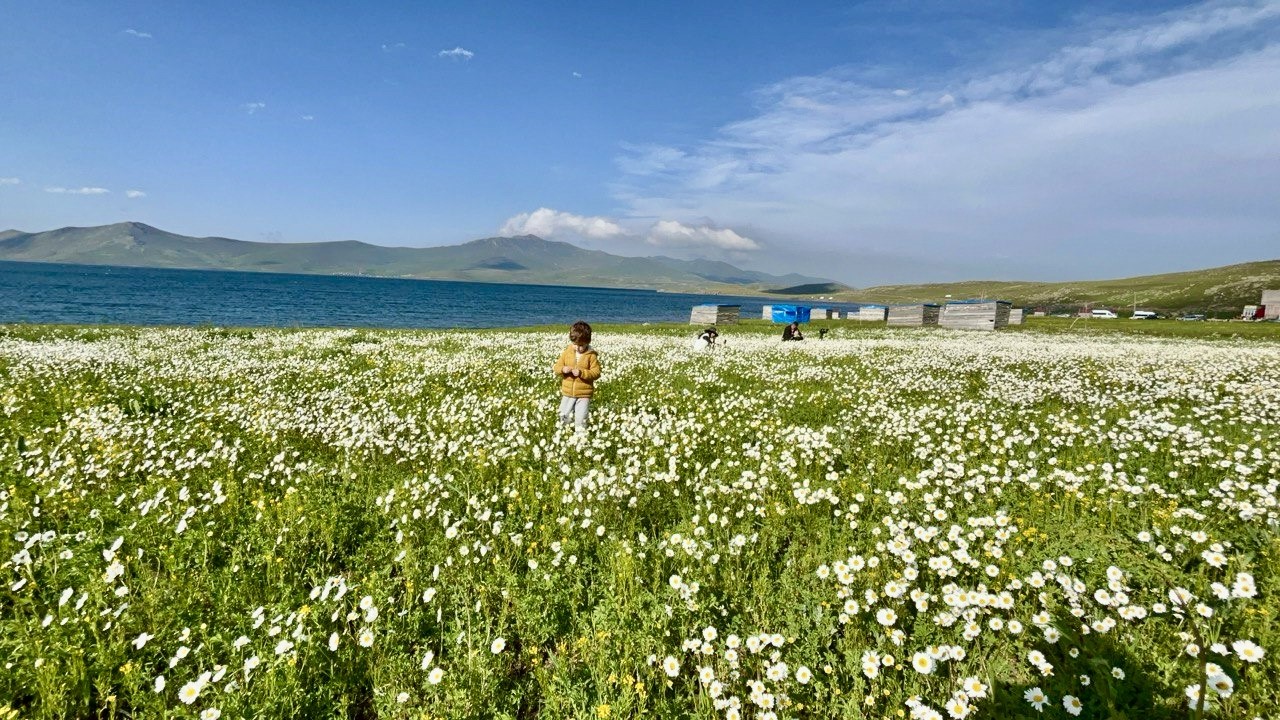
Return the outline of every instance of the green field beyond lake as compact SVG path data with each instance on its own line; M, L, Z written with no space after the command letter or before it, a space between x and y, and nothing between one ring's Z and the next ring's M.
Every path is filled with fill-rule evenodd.
M586 436L557 424L558 386L550 367L566 344L565 329L456 332L0 326L0 719L17 718L1011 718L1273 718L1280 691L1280 506L1280 325L1040 319L998 334L840 325L828 339L782 344L766 323L722 327L725 348L697 354L689 326L597 327L594 340L604 367Z

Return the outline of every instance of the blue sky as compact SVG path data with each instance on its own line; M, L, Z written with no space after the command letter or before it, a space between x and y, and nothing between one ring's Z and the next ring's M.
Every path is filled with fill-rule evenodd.
M0 227L31 231L136 220L187 235L293 242L355 239L382 245L430 246L523 231L621 254L715 257L753 268L811 273L856 284L962 279L1079 279L1124 276L1280 257L1280 0L1217 2L1001 2L997 0L745 3L360 3L0 2L6 41L0 45Z

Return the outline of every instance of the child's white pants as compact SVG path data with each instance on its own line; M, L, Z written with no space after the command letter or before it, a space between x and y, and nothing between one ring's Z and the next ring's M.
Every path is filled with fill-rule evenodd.
M559 412L560 421L565 424L575 423L579 430L585 430L589 413L590 398L575 398L563 395Z

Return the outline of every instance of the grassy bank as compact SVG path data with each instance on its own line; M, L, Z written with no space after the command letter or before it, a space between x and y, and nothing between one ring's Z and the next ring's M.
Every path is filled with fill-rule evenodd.
M1237 316L1244 305L1259 303L1262 290L1280 288L1280 259L1181 272L1116 279L1060 282L971 281L952 283L881 286L835 293L837 300L876 303L938 302L947 297L961 298L980 297L1004 299L1028 308L1041 306L1071 310L1086 304L1123 310L1134 307L1168 313L1206 313L1229 317Z
M1203 340L1280 341L1280 322L1208 321L1189 322L1171 319L1147 320L1040 317L1028 317L1023 325L1004 328L997 334L1067 335L1083 339L1097 337L1165 338L1173 340ZM852 320L816 320L803 326L807 339L818 340L820 327L828 330L827 339L881 337L887 333L911 336L921 332L947 332L934 328L889 327L883 322L875 323ZM731 340L735 336L758 338L780 337L783 326L766 320L747 319L721 328L722 338ZM698 328L682 323L663 323L644 325L603 325L607 332L633 333L671 336L692 335ZM534 332L560 332L558 327L529 328Z

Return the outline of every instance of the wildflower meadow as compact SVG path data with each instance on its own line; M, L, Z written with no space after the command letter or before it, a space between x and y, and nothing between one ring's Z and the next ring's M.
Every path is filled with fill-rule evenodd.
M602 328L594 339L604 365L587 434L557 424L558 386L550 367L567 340L557 331L434 332L0 327L0 718L920 718L1276 718L1280 600L1280 341L1021 332L979 333L877 328L793 344L743 330L718 351L694 353L682 328Z

